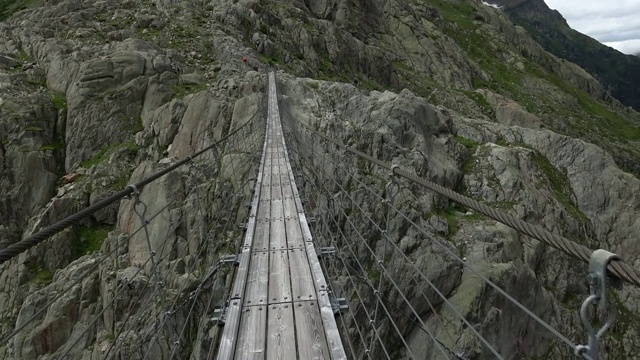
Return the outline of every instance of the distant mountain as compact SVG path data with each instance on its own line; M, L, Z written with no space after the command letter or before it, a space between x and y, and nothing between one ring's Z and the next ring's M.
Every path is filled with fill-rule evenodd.
M513 22L527 29L534 38L538 42L548 51L559 57L578 64L603 83L613 96L624 104L640 110L640 57L631 55L626 55L583 34L570 28L566 21L558 11L550 9L543 0L491 0L495 4L500 5Z

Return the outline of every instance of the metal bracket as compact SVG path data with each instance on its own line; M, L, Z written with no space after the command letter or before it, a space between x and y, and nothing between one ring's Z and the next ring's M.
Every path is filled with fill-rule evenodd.
M307 221L308 225L311 225L316 223L316 218L314 217L311 217L307 218Z
M224 325L226 321L227 309L228 309L226 305L221 307L217 306L214 310L213 315L211 319L211 321L216 323L219 325Z
M247 231L248 228L247 223L242 223L244 224L239 224L238 227L243 231Z
M335 247L320 247L319 249L318 247L317 256L320 257L325 257L330 255L334 255L336 252L336 251Z
M229 254L225 255L220 256L219 261L222 264L229 264L233 263L234 265L238 265L240 261L240 255L236 255Z
M331 295L330 296L330 300L332 308L334 315L342 314L348 311L349 307L348 303L346 299L347 298L340 297L342 298L336 298L335 296Z
M588 345L577 345L575 349L575 354L589 360L593 360L597 359L599 340L604 333L614 322L616 318L617 312L613 304L606 301L607 279L607 267L610 261L621 258L617 255L602 249L598 249L593 252L589 261L589 278L591 291L591 295L583 302L580 312L580 316L584 326L588 333ZM600 329L596 331L591 324L588 318L588 309L591 304L598 305L607 310L608 316L606 320ZM610 278L614 287L620 284L619 279L615 278Z

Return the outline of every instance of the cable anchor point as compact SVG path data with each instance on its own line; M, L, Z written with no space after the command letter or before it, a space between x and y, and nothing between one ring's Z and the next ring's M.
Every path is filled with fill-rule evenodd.
M607 279L607 266L613 260L621 260L620 256L602 249L598 249L593 252L589 261L589 278L591 294L583 303L580 310L580 316L584 326L588 334L588 341L587 345L578 345L575 349L575 354L589 360L597 360L599 340L606 330L614 323L617 313L614 304L606 301ZM590 305L596 305L606 309L608 315L606 320L600 329L596 330L592 325L588 317L588 310ZM611 276L609 279L613 287L619 288L620 284L620 279Z

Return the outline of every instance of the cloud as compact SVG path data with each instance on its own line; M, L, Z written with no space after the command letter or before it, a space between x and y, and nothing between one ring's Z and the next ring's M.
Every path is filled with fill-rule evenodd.
M565 18L571 27L623 52L632 53L638 50L637 45L640 40L640 0L618 0L614 2L607 2L599 0L545 0L548 6L559 11Z
M631 54L640 54L640 38L635 40L624 41L618 42L606 42L605 44L618 50L624 53Z

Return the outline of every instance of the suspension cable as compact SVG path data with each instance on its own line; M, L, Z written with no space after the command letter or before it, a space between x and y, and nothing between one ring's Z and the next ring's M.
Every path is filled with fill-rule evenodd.
M313 133L340 148L391 172L448 198L495 220L560 251L575 258L588 262L593 251L582 245L550 232L538 226L526 222L511 215L499 211L479 202L433 182L421 178L405 170L395 167L388 163L373 157L352 147L345 145L341 142L312 129L307 125L299 121L297 122ZM610 273L640 288L640 274L632 267L621 260L615 259L609 262L607 269Z
M515 305L531 317L557 337L572 348L576 346L568 339L528 309L514 298L499 287L485 276L480 273L475 267L464 261L440 241L429 234L421 227L397 208L393 207L394 211L410 223L421 233L433 242L437 244L449 255L465 267L480 277L484 281ZM374 190L351 174L346 168L345 171L366 190L380 199L383 199ZM397 246L397 244L392 244L405 259L409 263L416 269L422 278L433 286L428 279ZM330 176L334 183L346 194L345 189L340 185L336 179ZM351 198L353 202L362 211L358 204ZM308 165L306 168L315 173ZM445 297L440 292L439 297ZM440 290L435 289L437 293Z
M133 193L133 187L126 187L126 188L60 221L24 239L10 245L0 251L0 264L5 262L34 246L51 237L71 225L75 224L85 217ZM133 185L136 189L141 189L146 185L156 180L206 152L216 147L249 125L254 120L252 119L244 123L242 126L228 134L213 144L174 164L144 179Z
M424 279L454 312L471 330L497 358L502 359L502 357L495 349L468 321L448 300L444 295L412 262L405 258L408 262L412 264L415 270L421 273ZM422 320L393 278L384 265L379 266L387 276L393 285L425 329L426 325ZM379 262L374 250L370 246L347 214L340 208L346 220L358 235L362 242L372 255L375 261ZM364 211L346 191L339 183L336 179L331 176L327 175L342 191L358 208L364 215ZM441 348L439 343L433 334L428 333L433 340L437 348L446 356L444 349ZM366 215L367 220L373 224L379 232L381 230L375 221ZM398 248L396 243L391 243L402 255L402 251ZM378 290L373 293L377 296L379 295ZM345 238L346 243L349 244L349 241ZM314 175L318 175L314 170ZM312 172L311 168L307 167Z

